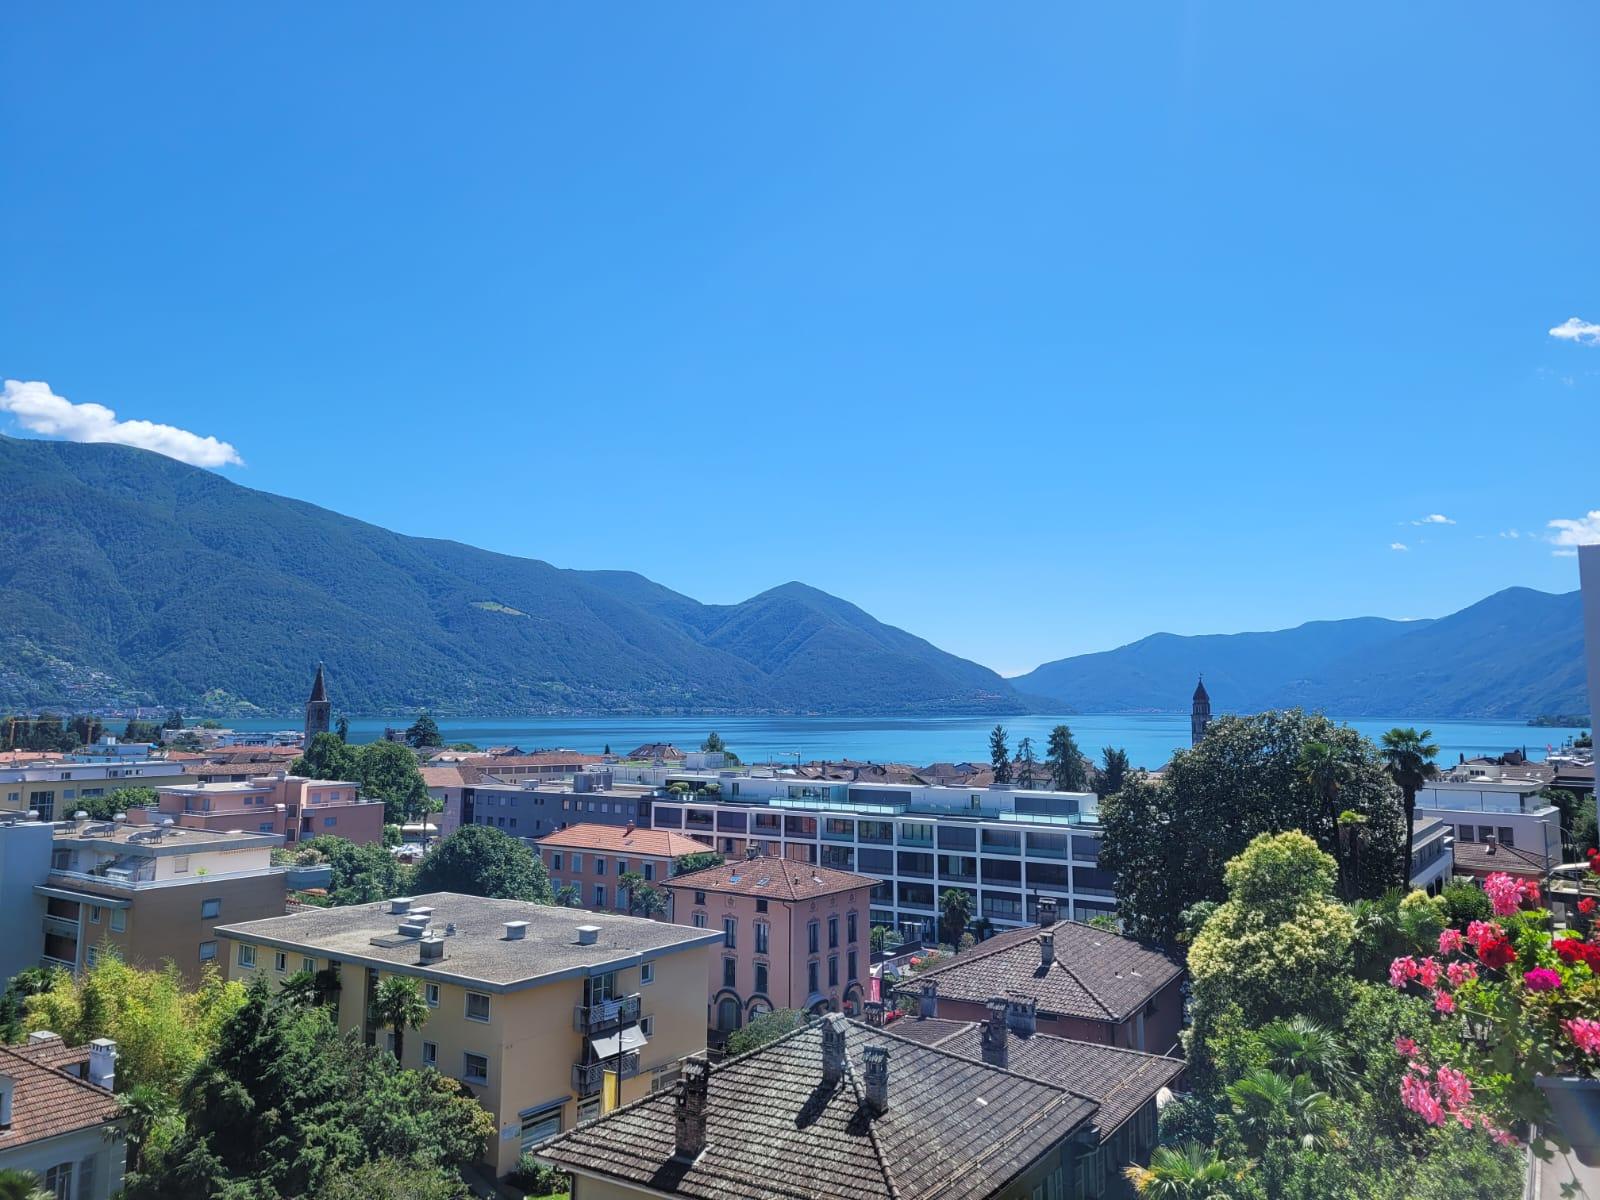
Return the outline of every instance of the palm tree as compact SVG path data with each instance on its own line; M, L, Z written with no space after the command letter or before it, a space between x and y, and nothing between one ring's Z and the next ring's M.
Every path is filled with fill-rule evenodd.
M582 902L580 889L575 885L569 883L558 889L554 894L553 901L555 905L567 907L580 907Z
M946 941L953 946L958 946L961 936L965 931L971 917L972 897L969 892L956 888L948 888L940 895L941 930L946 936Z
M1344 875L1344 864L1340 853L1337 833L1338 793L1350 775L1350 767L1337 748L1326 742L1314 741L1303 745L1299 756L1298 767L1301 779L1321 801L1328 839L1333 843L1335 856L1339 857L1340 875Z
M1234 1109L1234 1119L1251 1153L1260 1154L1274 1136L1287 1134L1297 1139L1303 1149L1314 1149L1326 1143L1333 1114L1333 1101L1309 1075L1297 1075L1291 1080L1272 1070L1258 1068L1224 1089Z
M129 1148L127 1167L130 1172L137 1172L142 1168L144 1149L157 1125L163 1120L176 1112L175 1105L160 1088L149 1084L140 1084L122 1096L123 1114L128 1120L126 1135Z
M413 980L398 976L390 976L379 984L373 1004L373 1014L380 1023L391 1028L394 1039L394 1054L397 1061L403 1061L403 1039L406 1028L419 1029L428 1019L430 1010Z
M1409 889L1414 835L1413 825L1416 793L1426 781L1435 777L1438 772L1434 760L1439 751L1438 746L1430 742L1431 730L1418 731L1412 727L1403 728L1395 727L1382 736L1382 752L1389 775L1403 793L1406 825L1406 852L1402 863L1400 885L1403 890Z
M1268 1066L1276 1071L1307 1075L1328 1092L1349 1092L1354 1082L1349 1066L1349 1051L1331 1029L1301 1014L1291 1018L1272 1021L1260 1029L1260 1040L1268 1055Z
M1124 1175L1140 1197L1146 1200L1226 1200L1230 1185L1248 1165L1235 1164L1220 1156L1216 1150L1191 1142L1180 1148L1157 1146L1153 1152L1149 1168L1133 1165L1124 1169Z
M319 1000L321 994L314 971L302 970L289 976L279 989L278 998L281 1003L296 1006L310 1007Z
M31 1172L9 1168L0 1170L0 1200L50 1200L49 1194L39 1187L38 1177Z

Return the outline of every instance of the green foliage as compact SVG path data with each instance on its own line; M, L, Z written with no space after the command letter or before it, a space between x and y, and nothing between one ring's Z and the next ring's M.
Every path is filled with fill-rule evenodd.
M1032 738L1025 735L1018 744L1016 775L1017 786L1023 789L1032 789L1038 778L1038 765Z
M40 1185L39 1177L28 1171L11 1168L0 1168L0 1200L48 1200L54 1194L45 1192Z
M741 761L738 755L731 750L716 731L711 731L701 746L702 751L723 753L729 765L739 765Z
M1153 1151L1150 1167L1128 1166L1124 1174L1141 1200L1225 1200L1235 1194L1230 1188L1248 1171L1248 1164L1224 1159L1213 1149L1189 1142L1181 1147L1159 1146Z
M440 806L428 793L415 753L402 743L382 739L360 747L356 757L357 778L365 795L385 802L385 823L400 825L416 821Z
M999 786L1009 785L1012 781L1012 769L1006 731L1002 725L997 724L991 732L989 739L990 754L994 783Z
M939 896L941 940L952 945L958 945L961 937L971 919L974 901L973 894L961 888L947 888Z
M457 1083L431 1071L404 1071L387 1052L362 1045L355 1033L339 1034L326 1008L308 1007L288 997L271 998L264 982L256 980L238 1011L222 1025L216 1045L185 1084L180 1103L186 1129L157 1161L128 1183L128 1200L270 1200L277 1197L350 1198L369 1195L428 1200L461 1195L444 1188L451 1176L480 1155L494 1131L492 1118ZM407 1167L400 1174L369 1165L383 1161ZM364 1189L351 1190L351 1179L363 1180Z
M303 753L291 762L289 770L291 774L314 779L353 781L358 779L357 751L336 734L324 732L315 734Z
M884 950L888 933L887 927L880 925L873 925L870 931L869 938L870 949L876 953L880 953Z
M1386 768L1403 796L1406 831L1406 852L1398 867L1401 888L1409 886L1411 869L1411 848L1416 792L1429 780L1438 774L1434 761L1439 748L1429 740L1432 736L1429 730L1418 731L1412 727L1396 727L1383 734L1381 741Z
M372 1012L380 1024L389 1028L394 1036L393 1054L396 1060L403 1061L404 1034L407 1030L420 1028L427 1020L431 1011L423 997L415 980L404 976L390 976L381 980L372 1001Z
M130 719L127 723L121 736L121 740L128 742L147 742L156 743L160 741L161 735L161 726L158 722Z
M110 820L118 813L126 813L130 808L139 807L154 808L158 801L157 793L153 788L136 786L119 788L105 795L96 797L81 797L76 803L76 811L81 810L87 812L91 820L102 821Z
M443 891L552 904L553 897L544 864L519 840L496 828L469 824L434 846L417 866L412 886L419 894Z
M1182 912L1197 901L1223 899L1223 866L1259 834L1294 829L1305 831L1339 863L1357 895L1378 895L1391 884L1408 840L1402 802L1373 745L1355 731L1318 715L1291 710L1215 719L1198 747L1177 753L1161 784L1135 773L1117 795L1108 796L1101 806L1105 832L1099 865L1116 874L1119 909L1129 933L1171 945L1176 942ZM1366 817L1359 845L1345 851L1339 837L1339 813L1306 775L1301 754L1313 741L1333 748L1343 766L1337 806Z
M1095 772L1094 790L1101 799L1121 791L1129 775L1131 769L1127 753L1123 748L1103 747L1101 767Z
M1088 790L1088 782L1082 754L1069 727L1063 723L1052 728L1049 735L1047 746L1046 765L1053 790L1079 792Z
M728 1039L727 1050L730 1055L740 1055L759 1048L807 1024L809 1020L808 1014L802 1010L790 1009L779 1009L763 1013L747 1022L743 1027L731 1033Z
M67 719L57 714L45 712L34 716L8 715L0 719L0 751L22 750L27 751L65 752L97 740L102 730L101 722L96 718L80 716Z
M368 903L400 895L407 890L407 868L398 864L383 844L356 844L334 835L321 835L302 842L302 855L315 855L318 860L330 864L332 876L328 890L330 899L337 905Z
M726 860L722 854L712 851L706 851L679 856L673 861L673 875L681 875L723 864Z
M1452 927L1463 929L1474 920L1490 920L1493 915L1491 902L1480 886L1468 880L1453 880L1442 889L1440 897L1444 902L1447 920Z
M474 1194L459 1173L419 1160L408 1162L386 1159L370 1159L353 1168L328 1174L319 1189L309 1200L468 1200Z
M1085 923L1095 928L1104 930L1108 932L1119 933L1121 928L1117 918L1111 914L1101 913L1090 917Z
M637 872L625 872L618 880L619 886L626 890L628 898L628 911L633 915L648 917L664 912L668 902L666 894L662 889L647 881Z
M42 967L29 967L22 970L8 982L0 998L0 1043L8 1044L20 1041L26 1031L27 998L50 991L60 979L69 978L64 973Z
M521 1191L527 1196L545 1196L571 1191L571 1178L559 1169L539 1163L532 1153L527 1153L520 1158L517 1165L506 1177L506 1182Z
M412 724L405 732L405 742L414 748L437 747L442 745L442 738L437 723L429 712L425 708L418 715Z

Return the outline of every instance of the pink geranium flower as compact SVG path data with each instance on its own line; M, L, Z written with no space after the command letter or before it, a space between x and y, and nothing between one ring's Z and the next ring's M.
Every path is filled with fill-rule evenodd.
M1562 1025L1579 1049L1586 1053L1593 1054L1600 1053L1600 1021L1586 1018L1577 1018L1564 1021Z
M1443 1013L1453 1013L1456 1008L1455 998L1449 992L1441 990L1434 994L1434 1006L1437 1011Z
M1439 935L1438 951L1439 955L1449 955L1460 951L1463 944L1463 936L1460 930L1452 928L1447 928Z
M1441 974L1441 966L1437 959L1430 956L1421 960L1418 964L1417 975L1418 982L1423 986L1431 990L1437 987Z
M1446 976L1451 987L1460 987L1463 983L1477 979L1476 965L1469 961L1462 960L1451 963L1446 970Z
M1514 914L1519 910L1524 894L1523 888L1519 882L1503 872L1496 872L1491 874L1484 880L1483 889L1490 901L1495 916L1506 916Z
M1389 970L1389 978L1391 985L1396 988L1404 988L1409 981L1417 976L1418 970L1418 963L1412 956L1405 956L1396 958L1392 961Z

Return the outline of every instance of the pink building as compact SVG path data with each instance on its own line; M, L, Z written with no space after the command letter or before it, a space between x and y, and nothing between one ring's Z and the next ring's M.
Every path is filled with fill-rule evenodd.
M624 874L637 873L647 882L658 887L673 874L676 860L685 855L705 853L708 848L694 839L671 831L640 829L630 822L625 827L585 822L540 837L532 846L545 864L552 888L576 887L582 907L598 911L631 912L630 898L620 881ZM667 912L652 915L671 921L670 891Z
M665 885L673 894L673 919L679 924L722 931L725 941L712 966L708 1025L724 1033L735 1030L759 1013L775 1009L860 1012L870 965L870 894L876 880L849 872L768 856L740 860L672 878Z
M382 841L384 809L382 801L362 799L355 782L314 780L296 776L265 775L247 781L199 783L158 789L157 809L128 814L133 823L169 817L177 826L225 831L282 834L290 845L317 835L334 835L359 844Z

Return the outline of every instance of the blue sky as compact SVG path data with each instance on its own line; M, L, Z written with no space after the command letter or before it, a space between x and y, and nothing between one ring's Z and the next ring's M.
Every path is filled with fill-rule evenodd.
M225 475L401 530L582 567L629 567L707 601L732 601L796 577L1006 673L1158 631L1223 632L1350 615L1437 616L1510 584L1569 591L1577 576L1549 524L1600 510L1592 430L1600 383L1600 240L1596 238L1600 11L1562 3L1499 8L1485 21L1454 5L703 5L253 6L13 6L0 17L0 378L47 383L43 393L12 388L0 431L37 435L52 396L219 439L244 459ZM53 428L84 438L113 418L72 408ZM179 453L228 457L171 434Z

